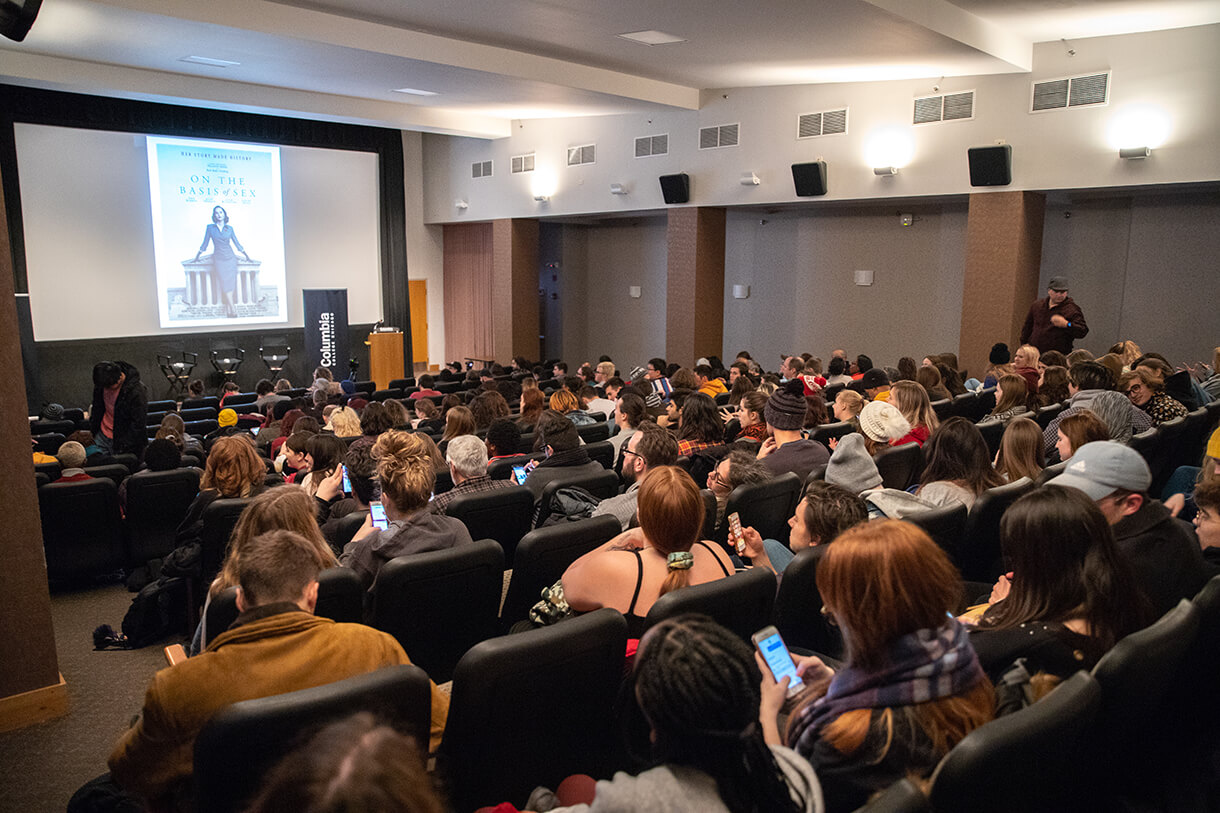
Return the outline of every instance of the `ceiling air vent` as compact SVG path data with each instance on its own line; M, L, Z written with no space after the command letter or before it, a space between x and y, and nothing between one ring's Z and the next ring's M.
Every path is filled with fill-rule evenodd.
M511 157L511 174L533 171L535 167L535 152Z
M702 128L699 132L699 149L707 149L725 147L738 147L739 123Z
M1110 73L1093 74L1049 80L1032 84L1030 112L1038 112L1076 107L1107 104Z
M664 155L668 154L668 134L659 134L647 136L639 137L635 139L635 157L638 158Z
M804 139L826 135L843 134L847 133L847 109L840 109L803 114L798 117L798 128L797 139Z
M591 144L573 147L569 147L567 153L567 166L576 166L595 163L595 145Z
M913 116L913 124L920 124L947 121L969 120L973 118L974 90L958 93L918 98L914 99Z
M486 161L472 163L472 178L478 178L491 177L493 173L493 162L490 160Z

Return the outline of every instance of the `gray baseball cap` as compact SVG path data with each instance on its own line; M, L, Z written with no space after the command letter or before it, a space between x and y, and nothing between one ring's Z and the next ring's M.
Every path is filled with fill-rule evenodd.
M1069 288L1067 277L1056 276L1051 278L1048 284L1048 289L1060 292L1066 292Z
M1113 441L1093 441L1079 448L1071 458L1065 472L1048 481L1047 485L1072 487L1082 491L1095 501L1100 500L1118 490L1145 493L1151 485L1151 476L1149 468L1143 457L1133 449Z

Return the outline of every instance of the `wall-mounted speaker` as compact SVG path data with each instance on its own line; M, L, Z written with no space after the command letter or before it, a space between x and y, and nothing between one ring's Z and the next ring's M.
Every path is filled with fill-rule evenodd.
M690 177L685 173L669 175L664 175L659 178L665 204L679 204L688 203L690 199Z
M7 38L18 42L23 41L30 29L39 11L42 0L0 0L0 34Z
M971 186L1003 186L1011 184L1011 145L998 145L994 146L968 148L968 156Z
M825 160L791 165L796 195L801 197L822 196L827 193L827 166Z

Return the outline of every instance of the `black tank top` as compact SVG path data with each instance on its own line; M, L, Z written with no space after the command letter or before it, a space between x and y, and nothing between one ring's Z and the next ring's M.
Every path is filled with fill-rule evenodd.
M640 592L644 573L642 559L639 549L630 549L637 559L637 580L631 601L628 609L624 614L628 624L628 632L629 638L640 638L645 630L645 621L646 617L635 614L635 608ZM700 545L712 553L714 559L721 568L727 578L730 574L712 548L702 541L698 541L694 544Z

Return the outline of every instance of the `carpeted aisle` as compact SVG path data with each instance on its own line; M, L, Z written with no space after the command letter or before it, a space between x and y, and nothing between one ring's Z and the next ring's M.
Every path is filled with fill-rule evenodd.
M70 697L70 712L63 717L17 731L0 734L0 775L4 776L4 790L0 795L0 812L63 811L71 795L82 783L106 771L106 759L115 742L142 705L144 690L154 672L165 666L161 647L181 640L176 637L136 651L92 651L92 629L105 622L118 629L132 598L121 583L52 595L52 611L60 669L66 680Z

